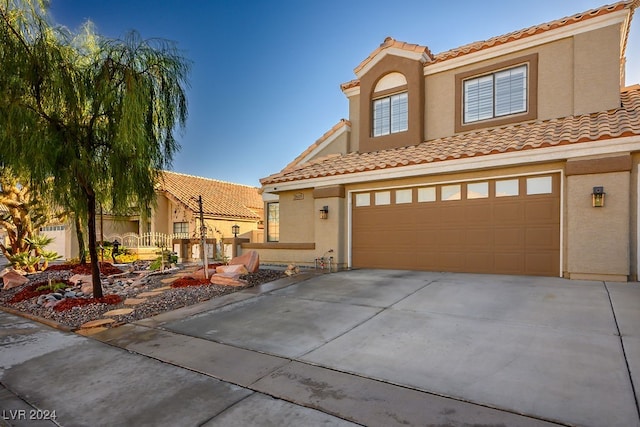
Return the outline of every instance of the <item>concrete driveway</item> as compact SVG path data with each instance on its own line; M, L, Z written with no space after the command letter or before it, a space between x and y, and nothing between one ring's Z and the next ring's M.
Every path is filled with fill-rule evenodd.
M200 407L190 400L190 416L177 425L347 425L351 422L366 425L537 425L640 426L637 394L640 385L640 285L526 277L395 271L359 270L317 276L292 284L287 279L100 333L94 337L111 345L106 353L126 348L141 370L122 368L122 374L148 388L175 375L180 394L192 380L209 401L207 416L192 416ZM0 354L0 366L8 365L0 382L17 396L29 395L29 385L42 371L29 371L28 361L14 360L7 354L18 351L10 344ZM50 384L51 389L31 395L41 409L58 385ZM75 346L105 346L100 342L73 336ZM145 421L134 416L136 406L119 413L123 420ZM146 380L148 369L162 369L164 379ZM49 344L54 349L42 356L55 360L55 354L74 351ZM117 387L113 380L109 382L121 397L127 391ZM145 368L146 364L162 363L166 368ZM173 415L186 408L172 406ZM65 406L63 398L49 403ZM102 415L94 412L93 426ZM72 415L68 424L79 424ZM138 410L145 403L138 397Z

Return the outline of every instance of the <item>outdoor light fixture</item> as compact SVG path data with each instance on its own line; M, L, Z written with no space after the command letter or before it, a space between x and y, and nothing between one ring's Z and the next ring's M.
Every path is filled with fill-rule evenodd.
M328 206L323 206L323 208L319 210L320 214L320 219L327 219L328 217L328 213L329 211Z
M237 235L239 232L240 227L237 224L232 226L232 233L234 234L234 238L238 236Z
M604 207L605 199L605 195L603 187L593 187L592 200L592 206L595 207Z

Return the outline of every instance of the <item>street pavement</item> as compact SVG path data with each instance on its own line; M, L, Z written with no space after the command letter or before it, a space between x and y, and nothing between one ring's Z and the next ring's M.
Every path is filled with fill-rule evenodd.
M532 277L372 270L356 270L318 275L304 274L253 288L85 337L59 330L0 311L0 425L56 425L51 421L34 418L50 418L54 410L58 426L134 425L277 426L352 426L541 426L564 425L597 426L640 426L637 392L640 386L640 283L608 283Z

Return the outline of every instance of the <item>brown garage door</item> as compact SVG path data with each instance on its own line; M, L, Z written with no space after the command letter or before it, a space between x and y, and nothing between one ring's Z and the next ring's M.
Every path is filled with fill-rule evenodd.
M560 174L551 174L498 179L356 193L352 195L352 265L356 268L377 268L464 272L558 276L560 272Z

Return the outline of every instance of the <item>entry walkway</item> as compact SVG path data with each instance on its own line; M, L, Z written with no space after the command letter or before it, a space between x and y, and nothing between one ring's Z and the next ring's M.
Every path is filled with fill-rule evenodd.
M59 425L352 425L507 425L511 426L564 425L640 425L633 385L640 381L640 339L635 330L640 322L640 287L636 284L605 284L601 282L571 282L558 279L361 270L320 276L295 283L283 280L96 334L93 339L59 331L0 312L0 384L0 409L6 411L31 405L41 410L56 410Z

